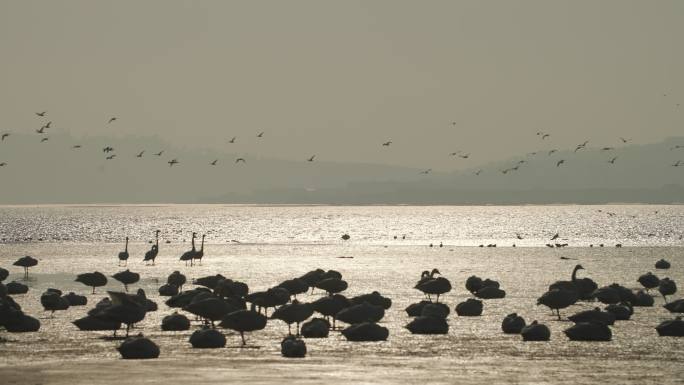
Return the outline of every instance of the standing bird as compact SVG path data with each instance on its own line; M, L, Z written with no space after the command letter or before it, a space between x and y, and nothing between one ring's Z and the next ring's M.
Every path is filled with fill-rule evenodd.
M95 288L105 286L107 283L107 279L105 275L97 271L92 273L85 273L77 275L76 282L80 282L87 286L92 287L92 293L95 294Z
M126 237L125 244L125 250L121 252L119 252L118 257L119 261L119 265L121 265L121 263L123 260L127 266L127 261L129 257L128 248L129 237Z
M116 120L118 119L115 117L111 117L108 122L108 124L109 124L115 121Z
M204 253L204 245L206 234L203 234L202 237L201 245L200 250L199 250L192 256L193 261L195 260L199 261L200 266Z
M558 167L566 162L565 161L565 160L562 159L560 160L556 163L556 167Z
M130 270L124 270L126 271L119 272L113 275L112 277L123 284L126 292L128 292L128 285L133 284L139 281L140 277L139 273L130 272Z
M146 252L143 261L147 263L148 261L152 261L152 265L153 265L155 264L155 260L158 254L159 248L159 236L160 230L156 230L155 233L155 243L150 250Z
M437 294L436 302L439 302L439 296L446 293L450 291L452 287L449 280L443 277L434 277L435 274L441 274L438 269L433 269L431 272L425 271L421 274L421 278L419 282L414 287L422 292L427 295L431 301L430 294Z
M15 266L20 266L24 268L24 269L25 275L24 273L25 278L28 278L28 271L29 267L32 267L37 265L38 264L38 260L30 256L27 256L20 258L12 264Z
M552 311L555 310L559 320L561 320L560 309L563 309L577 302L578 298L577 292L573 290L564 290L554 289L548 291L538 298L537 305L544 305L550 308Z
M182 254L180 258L181 261L185 261L187 267L187 262L190 261L192 267L193 258L196 252L195 243L196 233L194 232L193 231L191 241L192 249Z
M244 347L246 344L244 333L264 329L267 322L267 317L255 311L255 305L253 302L249 310L240 310L229 313L224 317L219 325L220 327L234 330L240 333L242 344Z

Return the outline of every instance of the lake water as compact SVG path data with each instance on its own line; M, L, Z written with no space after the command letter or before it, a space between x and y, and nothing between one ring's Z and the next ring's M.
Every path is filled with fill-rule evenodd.
M638 289L637 276L649 271L684 283L684 206L585 206L447 207L203 206L80 206L0 207L0 266L11 270L9 281L21 279L21 269L10 265L20 256L33 255L41 262L30 270L29 294L14 296L27 313L41 318L41 331L22 335L1 332L0 383L110 383L125 380L130 383L227 383L231 382L258 383L440 383L613 384L681 383L684 373L684 344L678 338L658 337L654 328L660 321L674 317L663 308L660 296L653 308L637 308L632 320L615 323L612 342L570 342L561 331L572 323L555 320L547 308L536 306L536 300L554 280L568 279L577 262L586 267L579 276L589 276L601 286L615 282ZM280 321L270 321L265 330L248 335L248 343L259 348L239 349L239 336L226 330L228 349L194 350L187 341L191 332L161 332L161 318L171 313L156 290L171 272L178 269L191 278L218 273L248 283L251 291L262 290L318 267L339 270L349 283L347 297L377 290L394 301L381 323L390 330L389 340L381 343L351 343L335 331L327 340L306 339L309 355L300 361L280 357L279 343L288 327ZM97 270L109 275L121 270L116 257L126 236L131 236L129 268L143 277L132 289L142 288L161 306L136 327L161 346L161 359L144 362L121 361L115 349L119 342L101 339L105 332L80 332L70 322L80 317L109 290L121 290L123 286L113 279L96 293L72 280L79 273ZM413 336L403 326L410 321L403 308L422 299L422 294L413 288L422 271L437 268L452 282L453 290L442 298L452 309L448 336ZM504 299L486 300L482 317L456 317L452 307L471 296L464 288L465 279L472 274L498 280L508 295ZM536 319L552 328L551 342L523 343L519 336L504 335L500 329L501 319L510 312L520 313L528 322ZM48 286L88 295L89 306L71 308L48 319L40 304L39 296ZM208 234L203 266L186 267L178 258L188 248L191 231ZM160 251L156 266L145 266L141 261L156 228L162 230ZM662 257L672 261L672 269L655 271L654 262ZM581 303L561 312L564 316L596 305ZM568 248L545 247L555 233ZM322 294L303 295L299 300L312 301ZM349 242L339 239L345 232L351 235ZM497 248L475 247L496 242ZM587 247L604 243L607 247Z

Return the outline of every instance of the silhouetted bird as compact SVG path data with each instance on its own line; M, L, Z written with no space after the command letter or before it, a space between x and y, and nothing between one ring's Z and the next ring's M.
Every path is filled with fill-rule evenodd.
M166 162L168 163L170 167L174 166L174 165L179 163L180 162L176 160L178 159L171 159L173 160Z
M469 153L467 154L457 155L461 158L466 159L468 159L470 155Z
M428 174L433 170L429 169L427 169L425 170L420 172L420 174Z
M41 139L41 143L48 141L50 139L47 137L45 137Z
M230 141L229 139L229 143L235 143L236 137L233 137Z
M116 154L113 154L105 158L108 160L111 160L115 158L116 156Z
M549 156L558 151L557 149L553 149L549 151L548 154Z
M74 145L73 144L72 149L79 149L83 146L79 145Z
M672 165L674 167L678 167L682 165L683 164L682 161L678 161Z
M629 143L627 142L631 140L629 139L627 139L620 137L620 140L624 143Z
M113 122L114 121L118 119L115 117L113 117L109 119L108 124Z
M263 137L264 133L265 132L261 132L256 136L259 138Z
M612 147L604 147L600 149L602 150L600 151L609 151L615 149Z
M104 153L108 153L114 151L114 148L110 146L106 146L108 147L104 147L103 150Z
M608 161L608 163L613 164L614 164L617 158L618 157L614 157Z
M389 141L382 143L382 146L390 146L392 143L392 141Z
M246 160L243 158L237 158L235 161L235 163L237 163L241 162L246 163Z
M559 238L559 233L557 233L549 240L555 240Z
M479 176L482 171L481 169L477 171L474 173L476 176Z
M215 166L216 165L218 160L215 160L211 162L210 165Z
M2 135L1 140L3 141L8 137L11 135L9 133L5 133L3 134Z
M308 162L313 162L315 157L315 155L312 155L308 160Z
M566 162L565 161L565 160L562 159L560 160L556 163L556 167L558 167Z
M44 117L47 111L42 111L44 112L39 112L35 113L37 116Z
M161 156L162 155L164 151L163 150L159 152L154 154L154 155L159 156Z
M144 150L142 151L135 156L139 158L143 157L143 155L145 151Z
M0 162L0 167L3 167L7 165L7 163L6 162L2 162L1 164Z
M543 136L542 134L542 139L547 139L545 138L550 137L550 134L544 134Z
M43 134L45 129L44 127L39 128L41 129L36 129L36 133Z

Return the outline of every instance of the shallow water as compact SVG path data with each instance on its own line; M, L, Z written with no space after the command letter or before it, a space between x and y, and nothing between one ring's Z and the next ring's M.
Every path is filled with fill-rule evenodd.
M638 308L631 321L617 321L611 343L570 342L561 331L572 324L555 320L547 308L535 306L537 297L554 281L569 278L574 264L581 263L587 270L579 272L604 285L616 282L637 289L637 277L648 270L684 283L684 250L671 235L683 226L681 206L616 206L609 210L646 216L658 209L653 221L615 228L609 223L601 223L601 231L579 223L563 226L562 212L577 213L572 218L592 217L599 206L485 208L385 207L358 208L336 207L181 207L4 208L23 221L14 227L4 214L0 230L5 238L72 233L68 241L25 241L0 244L0 265L12 271L8 281L21 278L21 270L10 265L19 255L34 255L41 261L30 271L30 293L15 297L28 314L41 317L42 327L39 333L0 335L9 341L0 343L0 377L11 383L110 383L122 373L138 382L163 383L172 373L176 382L208 383L231 382L278 383L288 380L304 383L574 383L677 383L683 377L684 346L678 338L658 337L654 326L673 316L661 307L663 299L658 297L654 308ZM394 301L381 323L390 329L389 341L377 343L349 343L336 331L326 340L307 339L309 356L302 360L281 359L278 345L288 327L280 321L271 321L265 330L249 334L247 343L259 349L239 349L239 336L227 331L228 349L193 350L187 341L191 332L160 332L161 317L171 313L155 290L172 270L180 270L190 278L218 273L249 283L251 292L264 289L317 267L340 270L351 287L343 294L351 296L377 290ZM115 257L123 245L106 242L128 233L150 232L158 226L166 232L156 266L144 266L140 259L149 245L139 240L130 245L131 258L128 267L143 277L132 289L142 288L161 306L136 327L161 346L161 359L153 362L128 362L118 359L117 341L103 340L104 332L79 332L70 322L80 317L109 290L123 289L114 279L96 294L73 280L77 273L98 270L110 275L121 270ZM413 288L421 271L437 267L455 288L442 299L452 308L447 336L412 336L403 326L410 321L403 308L422 299L422 294ZM542 246L542 226L566 234L570 244L600 243L599 233L608 234L628 246L621 248L457 247L453 245L479 244L485 238L501 244L509 239L502 237L519 223L547 223L535 229L523 227L513 232L536 234ZM486 300L482 317L457 317L452 307L469 297L464 287L465 278L473 274L498 280L507 293L506 299ZM549 343L523 343L518 336L504 335L500 330L501 319L512 311L547 324L553 332ZM39 295L49 286L88 295L89 306L73 307L50 318L40 307ZM176 259L190 247L181 234L171 238L173 228L199 231L213 229L202 266L186 267ZM662 257L671 261L673 269L656 272L652 264ZM583 303L562 311L565 316L595 305ZM353 235L349 243L337 239L344 231ZM410 234L405 242L393 240L392 235ZM448 246L428 248L426 243L442 241ZM650 247L655 237L668 247ZM300 300L311 301L322 294L300 296ZM497 220L487 217L486 211L498 212ZM242 239L246 244L225 243L231 239ZM659 237L637 236L658 231ZM474 229L462 224L478 222ZM239 214L220 216L235 209ZM616 236L621 234L633 234L634 238ZM485 223L492 229L488 236Z

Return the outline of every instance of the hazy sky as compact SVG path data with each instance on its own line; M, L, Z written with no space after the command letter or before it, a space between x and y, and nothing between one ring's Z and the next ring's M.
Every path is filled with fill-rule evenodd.
M619 145L619 135L643 144L684 133L684 93L684 1L320 1L48 1L0 1L0 131L31 132L44 122L33 114L46 109L54 131L64 130L77 135L159 135L178 145L225 147L249 156L302 160L316 153L319 160L358 161L449 170L545 148L567 148L591 138L593 145ZM467 161L446 155L459 149L473 154ZM543 143L534 133L541 130L553 135ZM394 143L389 149L379 145L388 139ZM119 120L107 126L109 116L117 116ZM266 131L263 140L254 138L259 131ZM235 145L226 141L237 135Z

